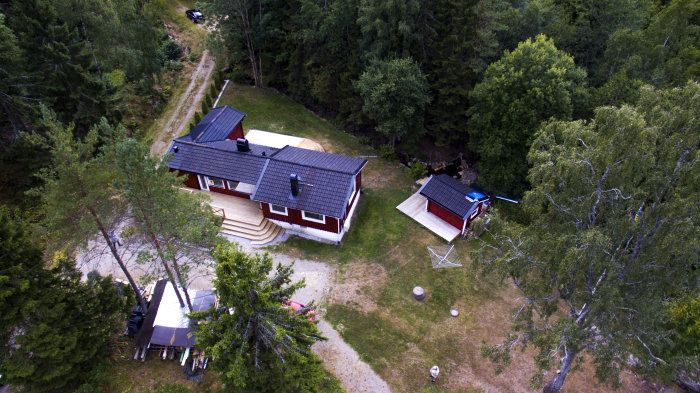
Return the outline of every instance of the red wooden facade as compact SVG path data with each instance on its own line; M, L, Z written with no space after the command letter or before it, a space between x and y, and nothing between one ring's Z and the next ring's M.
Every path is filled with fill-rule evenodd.
M434 214L443 220L461 231L464 226L464 221L460 218L432 201L428 200L428 211Z
M465 230L474 219L480 214L484 207L484 202L480 202L472 213L464 220L452 213L442 207L436 203L428 199L428 206L427 210L461 231Z
M239 138L244 138L242 123L239 123L227 137L227 139L235 140Z
M287 222L289 223L317 229L329 232L340 233L339 228L342 228L343 220L339 220L333 217L325 216L325 223L321 223L313 221L305 220L302 215L302 211L294 209L287 208L287 215L279 214L270 211L270 207L268 203L261 203L262 211L265 218Z

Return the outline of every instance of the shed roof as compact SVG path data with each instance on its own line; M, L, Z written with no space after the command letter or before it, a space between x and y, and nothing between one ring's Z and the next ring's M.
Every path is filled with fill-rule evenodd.
M243 119L247 115L240 111L227 105L215 108L209 111L199 123L194 127L190 133L182 138L189 138L189 141L199 143L224 140Z
M459 217L464 220L478 204L482 200L488 199L488 197L465 185L445 174L432 175L419 191L421 195L438 204Z

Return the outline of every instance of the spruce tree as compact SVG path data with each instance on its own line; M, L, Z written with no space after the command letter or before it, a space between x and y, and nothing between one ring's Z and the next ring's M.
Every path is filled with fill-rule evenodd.
M196 329L197 344L213 358L212 367L219 372L221 382L225 384L229 390L239 392L274 392L293 391L313 392L319 389L320 362L309 349L315 341L323 340L309 314L311 305L298 314L283 306L298 289L304 286L304 281L292 283L290 277L293 271L293 265L278 265L274 271L272 259L268 254L249 255L243 252L238 245L226 243L219 246L214 254L217 263L214 284L220 298L219 308L191 314L199 323Z

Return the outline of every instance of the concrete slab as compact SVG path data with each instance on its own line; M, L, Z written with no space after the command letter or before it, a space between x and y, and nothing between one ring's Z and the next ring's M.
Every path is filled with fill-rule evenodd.
M399 205L396 208L410 217L437 235L450 242L460 234L459 230L426 210L427 200L424 196L416 193L410 197Z

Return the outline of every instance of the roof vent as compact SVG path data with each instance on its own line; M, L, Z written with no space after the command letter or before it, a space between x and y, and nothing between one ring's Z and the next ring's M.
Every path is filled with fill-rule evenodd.
M244 138L238 138L236 144L237 142L237 150L241 152L246 152L250 151L248 140Z
M174 146L173 150L176 154L179 150L179 147L178 146Z
M299 192L299 177L295 174L291 174L290 177L291 194L295 197L298 196Z

